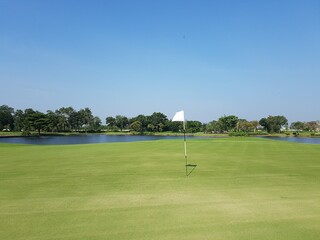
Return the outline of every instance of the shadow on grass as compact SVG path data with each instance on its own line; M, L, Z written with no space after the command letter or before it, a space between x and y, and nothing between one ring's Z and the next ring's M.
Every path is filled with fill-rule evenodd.
M186 167L186 176L188 176L194 171L197 166L196 164L187 164ZM188 171L188 168L192 168L191 171Z

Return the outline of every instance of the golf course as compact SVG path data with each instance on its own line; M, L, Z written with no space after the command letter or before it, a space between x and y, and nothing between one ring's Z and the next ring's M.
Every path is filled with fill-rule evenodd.
M0 143L0 240L27 240L64 239L68 240L133 239L212 239L242 240L255 239L263 240L314 239L320 239L320 145L295 143L256 138L218 138L188 139L188 162L198 165L189 176L185 177L185 164L182 139L133 142L72 145L29 145Z

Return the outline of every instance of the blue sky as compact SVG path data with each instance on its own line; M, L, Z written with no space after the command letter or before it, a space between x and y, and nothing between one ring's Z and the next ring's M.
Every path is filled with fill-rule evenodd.
M207 1L203 0L167 1L123 1L119 0L109 1L52 1L32 1L0 0L0 80L1 86L0 105L5 104L18 109L33 108L44 112L49 109L54 110L64 106L72 106L78 110L87 107L104 120L106 116L124 115L131 117L141 114L149 115L155 112L163 112L170 118L179 110L185 110L187 119L205 122L217 119L221 116L233 114L249 120L258 120L269 115L285 115L289 121L307 121L320 119L319 101L320 97L320 1L305 0L249 1Z

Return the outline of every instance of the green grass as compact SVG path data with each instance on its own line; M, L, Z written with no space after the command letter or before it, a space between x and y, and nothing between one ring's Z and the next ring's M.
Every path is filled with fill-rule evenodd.
M310 145L251 138L228 138L224 139L193 139L188 141L189 161L198 165L194 172L186 179L185 175L182 141L174 140L127 143L114 143L85 145L41 146L0 144L0 239L21 240L65 239L69 240L92 239L231 239L243 240L254 239L319 239L320 233L320 145Z
M0 137L15 136L20 136L23 134L20 132L12 132L0 131Z

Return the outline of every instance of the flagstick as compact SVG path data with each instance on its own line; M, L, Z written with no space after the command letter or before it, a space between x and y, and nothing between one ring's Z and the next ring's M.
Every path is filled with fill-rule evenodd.
M192 165L188 165L187 156L187 152L186 135L186 122L184 116L184 111L179 111L178 113L177 111L172 120L174 122L178 121L179 122L181 122L182 120L183 124L184 140L184 150L185 160L186 174L186 178L193 170L188 174L188 167ZM194 166L196 166L195 164Z
M186 176L188 176L188 172L186 171L188 171L187 166L187 152L186 137L186 132L185 125L185 121L183 121L184 138L184 147L185 153L184 151L185 158L186 164L185 162L186 172Z

